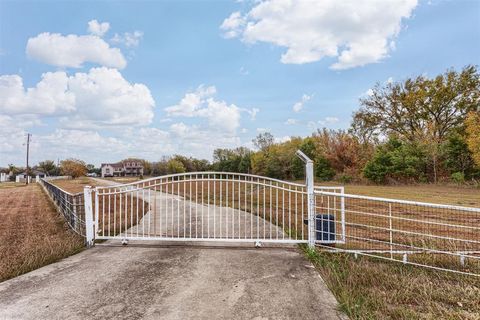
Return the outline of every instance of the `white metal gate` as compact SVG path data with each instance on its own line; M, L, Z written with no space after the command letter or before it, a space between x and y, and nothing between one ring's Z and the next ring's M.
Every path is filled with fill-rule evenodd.
M299 151L299 155L306 163L306 180L304 184L283 181L271 178L247 174L224 172L198 172L167 175L132 183L85 190L86 203L93 203L92 225L89 229L89 208L86 208L87 242L93 244L94 239L195 241L271 242L284 243L308 243L313 246L318 239L318 223L319 215L314 214L315 206L313 171L313 163ZM321 243L334 243L340 239L328 239ZM341 219L341 215L336 216L328 215L334 219Z
M219 172L195 172L170 175L149 179L135 183L96 188L94 193L95 201L95 239L170 240L190 241L195 240L250 241L299 243L308 242L308 231L303 219L308 219L307 196L305 185L281 181L269 178L245 174Z

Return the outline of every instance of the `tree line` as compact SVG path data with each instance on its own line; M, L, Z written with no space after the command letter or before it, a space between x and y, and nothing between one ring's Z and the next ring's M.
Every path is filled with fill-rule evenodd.
M346 130L336 130L320 129L306 137L292 137L287 141L278 143L269 132L259 134L253 141L255 150L244 147L213 150L213 161L178 155L163 158L159 161L153 162L142 160L145 175L151 176L198 171L220 171L249 173L281 179L296 180L304 178L304 163L294 155L298 148L313 160L316 178L323 181L336 180L344 183L367 180L378 184L419 182L430 183L449 181L460 183L468 181L478 182L480 178L480 75L476 66L467 66L460 71L450 70L431 78L422 75L399 82L377 83L368 95L360 99L360 108L353 115L350 128ZM53 161L47 160L39 163L36 167L50 175L62 174L78 176L88 173L101 173L99 169L78 159L66 159L57 166Z
M322 129L305 138L293 137L288 141L276 144L272 135L268 133L259 134L253 141L259 151L251 151L244 148L215 150L214 155L214 166L227 171L249 172L284 179L302 179L304 174L302 162L294 156L298 148L315 161L315 174L317 179L326 181L334 179L344 182L368 180L375 183L443 182L450 181L461 183L480 180L480 76L476 66L467 66L460 71L450 70L431 79L423 75L400 82L378 83L366 97L360 99L360 109L353 114L351 126L348 130L332 130Z

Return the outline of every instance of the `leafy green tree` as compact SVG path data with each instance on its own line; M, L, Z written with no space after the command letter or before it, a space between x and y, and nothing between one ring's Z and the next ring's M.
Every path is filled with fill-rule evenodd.
M328 161L324 157L320 156L319 156L315 159L314 166L315 172L315 176L322 181L327 181L332 180L335 175L335 172Z
M59 175L59 168L57 168L54 161L50 160L44 160L46 161L41 161L37 166L38 169L50 176L54 176Z
M360 136L371 137L381 135L386 136L394 134L401 139L412 143L423 144L430 158L433 169L433 179L436 183L439 164L440 147L451 133L463 129L467 114L478 109L480 104L480 75L475 66L467 66L460 72L450 70L433 78L422 76L400 82L383 85L378 84L374 87L370 96L360 100L362 108L353 115L352 128Z
M365 177L370 180L377 183L385 183L389 180L404 181L420 181L424 179L427 160L424 152L421 147L413 143L404 142L395 137L391 137L386 144L379 147L371 160L368 161L363 171Z
M359 127L364 130L386 135L394 133L400 138L415 142L420 135L434 137L442 143L450 132L455 129L463 126L466 117L469 112L477 110L480 103L480 76L475 66L468 66L460 72L450 70L432 79L421 76L401 82L382 85L378 84L374 87L370 96L360 99L361 109L354 114L353 121Z
M170 159L167 163L167 172L171 174L178 173L182 173L186 172L186 169L182 162L178 160L173 158L174 159Z
M256 147L260 150L265 152L268 148L274 144L274 137L271 133L267 132L263 132L265 133L259 133L252 141L255 146Z
M472 154L472 157L478 167L480 167L480 107L478 111L474 111L470 112L465 122L466 126L467 141L468 147Z
M235 149L218 149L214 150L213 158L214 160L213 168L217 171L236 172L247 173L251 171L251 157L252 151L244 147L240 147Z
M452 133L448 138L447 142L443 145L442 149L443 157L445 158L444 163L449 172L452 173L458 172L462 173L464 177L470 177L474 171L474 164L471 153L466 142L464 137L458 133Z

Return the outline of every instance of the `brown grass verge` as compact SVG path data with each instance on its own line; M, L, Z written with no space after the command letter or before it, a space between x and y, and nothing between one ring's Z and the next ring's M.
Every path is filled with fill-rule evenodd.
M308 249L304 246L304 250L336 297L340 305L340 309L352 319L467 319L480 319L480 306L478 298L480 294L480 278L432 270L360 256L356 260L352 255L333 253L318 252Z
M347 184L345 187L345 193L352 194L407 200L425 202L454 205L480 208L480 190L478 187L464 186L424 184L410 185L387 186L377 185L369 185ZM340 184L331 182L317 182L316 185L340 186Z
M84 243L83 238L70 231L62 216L57 213L54 207L39 185L31 184L24 187L0 189L0 282L30 271L61 259L82 250Z

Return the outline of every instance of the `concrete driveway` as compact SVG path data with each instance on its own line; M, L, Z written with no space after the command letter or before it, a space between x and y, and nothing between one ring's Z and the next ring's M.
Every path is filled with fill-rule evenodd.
M343 317L336 311L337 303L312 265L295 249L264 248L260 249L231 248L135 246L131 244L125 247L108 245L100 245L76 255L0 284L0 319L222 319L339 319Z
M111 240L76 255L10 280L0 283L0 319L224 319L335 319L346 318L337 311L337 302L311 264L296 247L267 248L255 249L251 247L208 247L197 242L195 246L169 245L165 242L130 242L128 246L122 246L117 242Z

